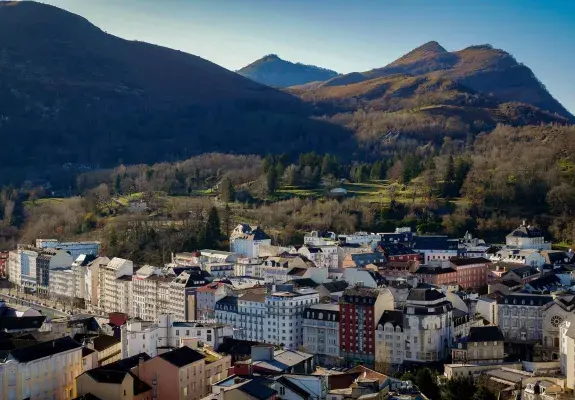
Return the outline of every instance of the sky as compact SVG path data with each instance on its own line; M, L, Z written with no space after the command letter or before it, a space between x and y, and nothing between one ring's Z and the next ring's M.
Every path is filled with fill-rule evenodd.
M507 51L530 68L549 90L566 108L575 114L575 80L573 76L575 61L575 0L91 0L43 0L42 2L61 7L84 17L107 32L127 39L144 41L173 48L197 55L231 70L236 70L268 54L276 54L287 60L320 66L345 73L381 67L422 44L434 40L450 51L487 43Z

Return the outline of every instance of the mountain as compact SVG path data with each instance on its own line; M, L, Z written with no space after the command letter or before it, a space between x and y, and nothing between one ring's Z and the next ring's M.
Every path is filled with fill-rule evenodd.
M260 59L237 71L239 74L262 84L274 87L287 87L307 84L313 82L328 80L338 75L337 72L315 66L289 62L280 58L276 54L271 54Z
M413 76L423 76L433 79L445 78L463 85L481 94L492 97L496 100L502 102L517 102L531 105L545 111L557 114L573 121L573 116L552 96L527 66L517 62L513 56L506 52L488 45L472 46L459 51L448 52L436 42L429 42L417 48L384 67L360 73L355 73L337 76L323 83L319 87L341 86L363 82L373 79L386 77L397 74L405 74Z
M55 7L38 3L22 2L0 2L0 138L5 145L0 147L0 176L21 179L30 171L45 171L60 165L106 166L121 163L155 162L182 159L192 155L212 151L242 153L333 151L351 141L349 132L341 127L311 118L310 106L292 95L257 83L194 55L146 43L126 40L107 34L83 18Z

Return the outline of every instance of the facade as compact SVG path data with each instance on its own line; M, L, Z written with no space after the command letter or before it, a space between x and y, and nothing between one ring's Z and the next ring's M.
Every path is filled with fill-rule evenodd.
M100 242L95 241L79 242L60 242L55 239L36 239L36 247L40 249L53 249L62 250L69 253L74 260L82 254L96 256L100 253Z
M39 293L48 294L50 287L51 272L54 270L59 270L71 268L74 261L72 257L68 252L61 250L48 249L39 252L36 262L36 277L37 289ZM73 279L70 285L75 285L75 280ZM74 293L73 295L70 297L74 297Z
M202 265L202 268L215 278L224 278L234 276L235 272L235 264L232 262L228 263L206 263Z
M58 268L50 270L49 290L47 291L52 295L69 298L71 299L75 297L75 276L74 272L70 266L66 268Z
M234 230L230 236L230 251L238 254L244 257L255 258L259 257L259 245L271 245L271 238L258 226L251 226L247 224L239 224Z
M0 278L6 278L8 275L8 266L9 252L7 251L1 251L0 254Z
M316 267L321 268L338 268L338 250L336 244L333 245L314 246L304 245L298 249L298 254L302 255L311 261Z
M216 302L224 298L224 297L234 295L234 292L229 285L221 282L213 282L196 289L196 318L199 320L204 320L215 319L216 315L215 308Z
M560 359L561 336L561 327L564 321L568 320L575 315L575 298L572 294L567 296L555 297L554 301L547 303L543 308L542 333L543 337L540 345L535 348L535 356L538 360L547 361L554 361Z
M518 342L539 341L543 340L543 312L545 305L553 301L552 296L525 294L508 294L497 299L497 323L507 341L511 341Z
M440 266L422 265L415 272L415 274L421 282L432 285L450 285L457 284L457 272L454 268L448 267L444 268Z
M421 285L411 290L403 310L404 319L405 351L405 362L410 363L435 362L444 360L450 353L452 312L453 308L452 304L441 291L425 285Z
M160 314L165 314L169 312L169 304L171 300L169 295L170 285L175 276L169 276L166 272L151 266L147 265L140 268L132 277L131 285L132 311L130 315L135 318L139 318L145 321L152 321L158 319Z
M451 266L457 271L457 283L462 287L467 289L468 288L477 289L487 285L487 271L492 262L487 259L482 257L478 257L474 258L463 258L451 259L450 262Z
M132 261L114 257L108 264L104 265L100 268L100 307L106 312L122 312L130 315L132 311L131 286L132 276L134 267Z
M89 263L84 270L85 276L83 280L85 285L84 292L83 290L86 308L91 309L98 306L100 302L100 294L101 290L100 283L100 269L111 261L108 257L98 257Z
M420 254L403 244L399 243L388 243L380 242L377 247L377 251L382 252L386 257L388 261L395 262L403 262L412 261L419 262L420 258Z
M319 303L319 293L311 288L292 289L287 284L285 288L279 286L265 296L265 316L263 322L263 332L266 343L283 344L285 348L293 350L297 349L303 345L303 312L306 307Z
M22 290L24 288L35 289L37 281L36 272L36 264L38 255L37 251L22 249L18 249L9 252L8 265L8 280Z
M373 233L363 232L357 232L353 234L343 234L338 236L338 239L341 245L371 245L380 241L381 239L381 235Z
M304 245L316 246L320 246L333 245L337 244L337 236L334 232L324 231L311 231L310 233L306 233L304 237Z
M207 394L206 390L205 375L205 356L202 354L186 346L167 352L156 356L138 366L138 376L151 387L156 398L161 399L186 400L199 400Z
M399 310L386 310L383 313L377 325L375 336L375 369L384 372L388 372L393 367L403 363L405 354L405 339L403 331L403 324L404 318L403 311Z
M340 310L340 355L345 358L346 363L351 364L358 362L371 365L375 364L375 337L376 325L385 311L394 309L394 301L392 293L387 289L377 289L360 286L356 286L351 288L346 289L339 302Z
M526 225L525 220L522 225L506 236L506 246L510 248L524 249L547 250L551 250L551 243L545 241L544 237L540 229L530 225Z
M196 298L195 293L198 288L208 283L205 271L195 271L183 271L172 280L169 285L169 292L168 313L174 316L177 321L192 321L197 319L196 312Z
M97 258L95 257L97 256L91 255L82 254L75 259L71 266L74 272L75 292L74 297L81 299L86 299L86 294L85 292L86 288L86 284L85 280L86 276L86 269L93 260Z
M450 239L446 236L421 236L417 235L413 237L413 250L414 250L422 254L422 262L427 264L431 261L448 260L459 255L459 245L457 239Z
M82 373L82 346L67 336L62 338L12 350L0 362L0 398L8 400L17 400L29 398L39 398L70 399L76 396L75 378Z
M365 252L361 253L350 253L346 255L343 259L342 268L364 268L371 264L381 264L387 262L387 260L384 254L380 252Z
M561 372L566 378L566 387L572 390L575 389L575 325L573 316L570 316L570 318L562 322L560 326L560 352Z
M484 326L482 327L474 327L470 328L469 336L460 340L452 351L452 356L453 362L457 362L473 364L496 364L504 362L504 338L498 326Z
M322 365L338 365L340 360L339 331L339 305L335 304L317 304L304 309L302 327L303 325L303 347L306 352L316 355L318 362Z
M235 330L234 336L240 339L246 340L257 341L261 342L265 340L266 336L264 329L264 322L267 316L266 301L266 295L263 293L248 293L238 297L237 303L238 317L234 326Z
M81 399L88 399L93 398L111 400L149 400L153 399L153 395L152 388L148 385L140 380L137 376L128 369L118 367L112 368L105 366L86 371L76 378L76 387Z

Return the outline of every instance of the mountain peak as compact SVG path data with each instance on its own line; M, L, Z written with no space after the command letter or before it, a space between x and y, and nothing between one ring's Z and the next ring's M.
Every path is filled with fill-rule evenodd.
M448 51L440 45L437 41L430 41L413 50L412 53L417 51L418 52L426 52L443 53Z

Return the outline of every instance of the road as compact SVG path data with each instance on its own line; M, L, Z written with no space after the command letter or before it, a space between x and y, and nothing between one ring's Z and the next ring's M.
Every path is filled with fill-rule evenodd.
M59 310L40 305L25 299L17 298L6 294L0 293L0 298L4 299L8 304L18 305L32 308L41 311L45 315L52 318L57 317L67 316L69 315Z

